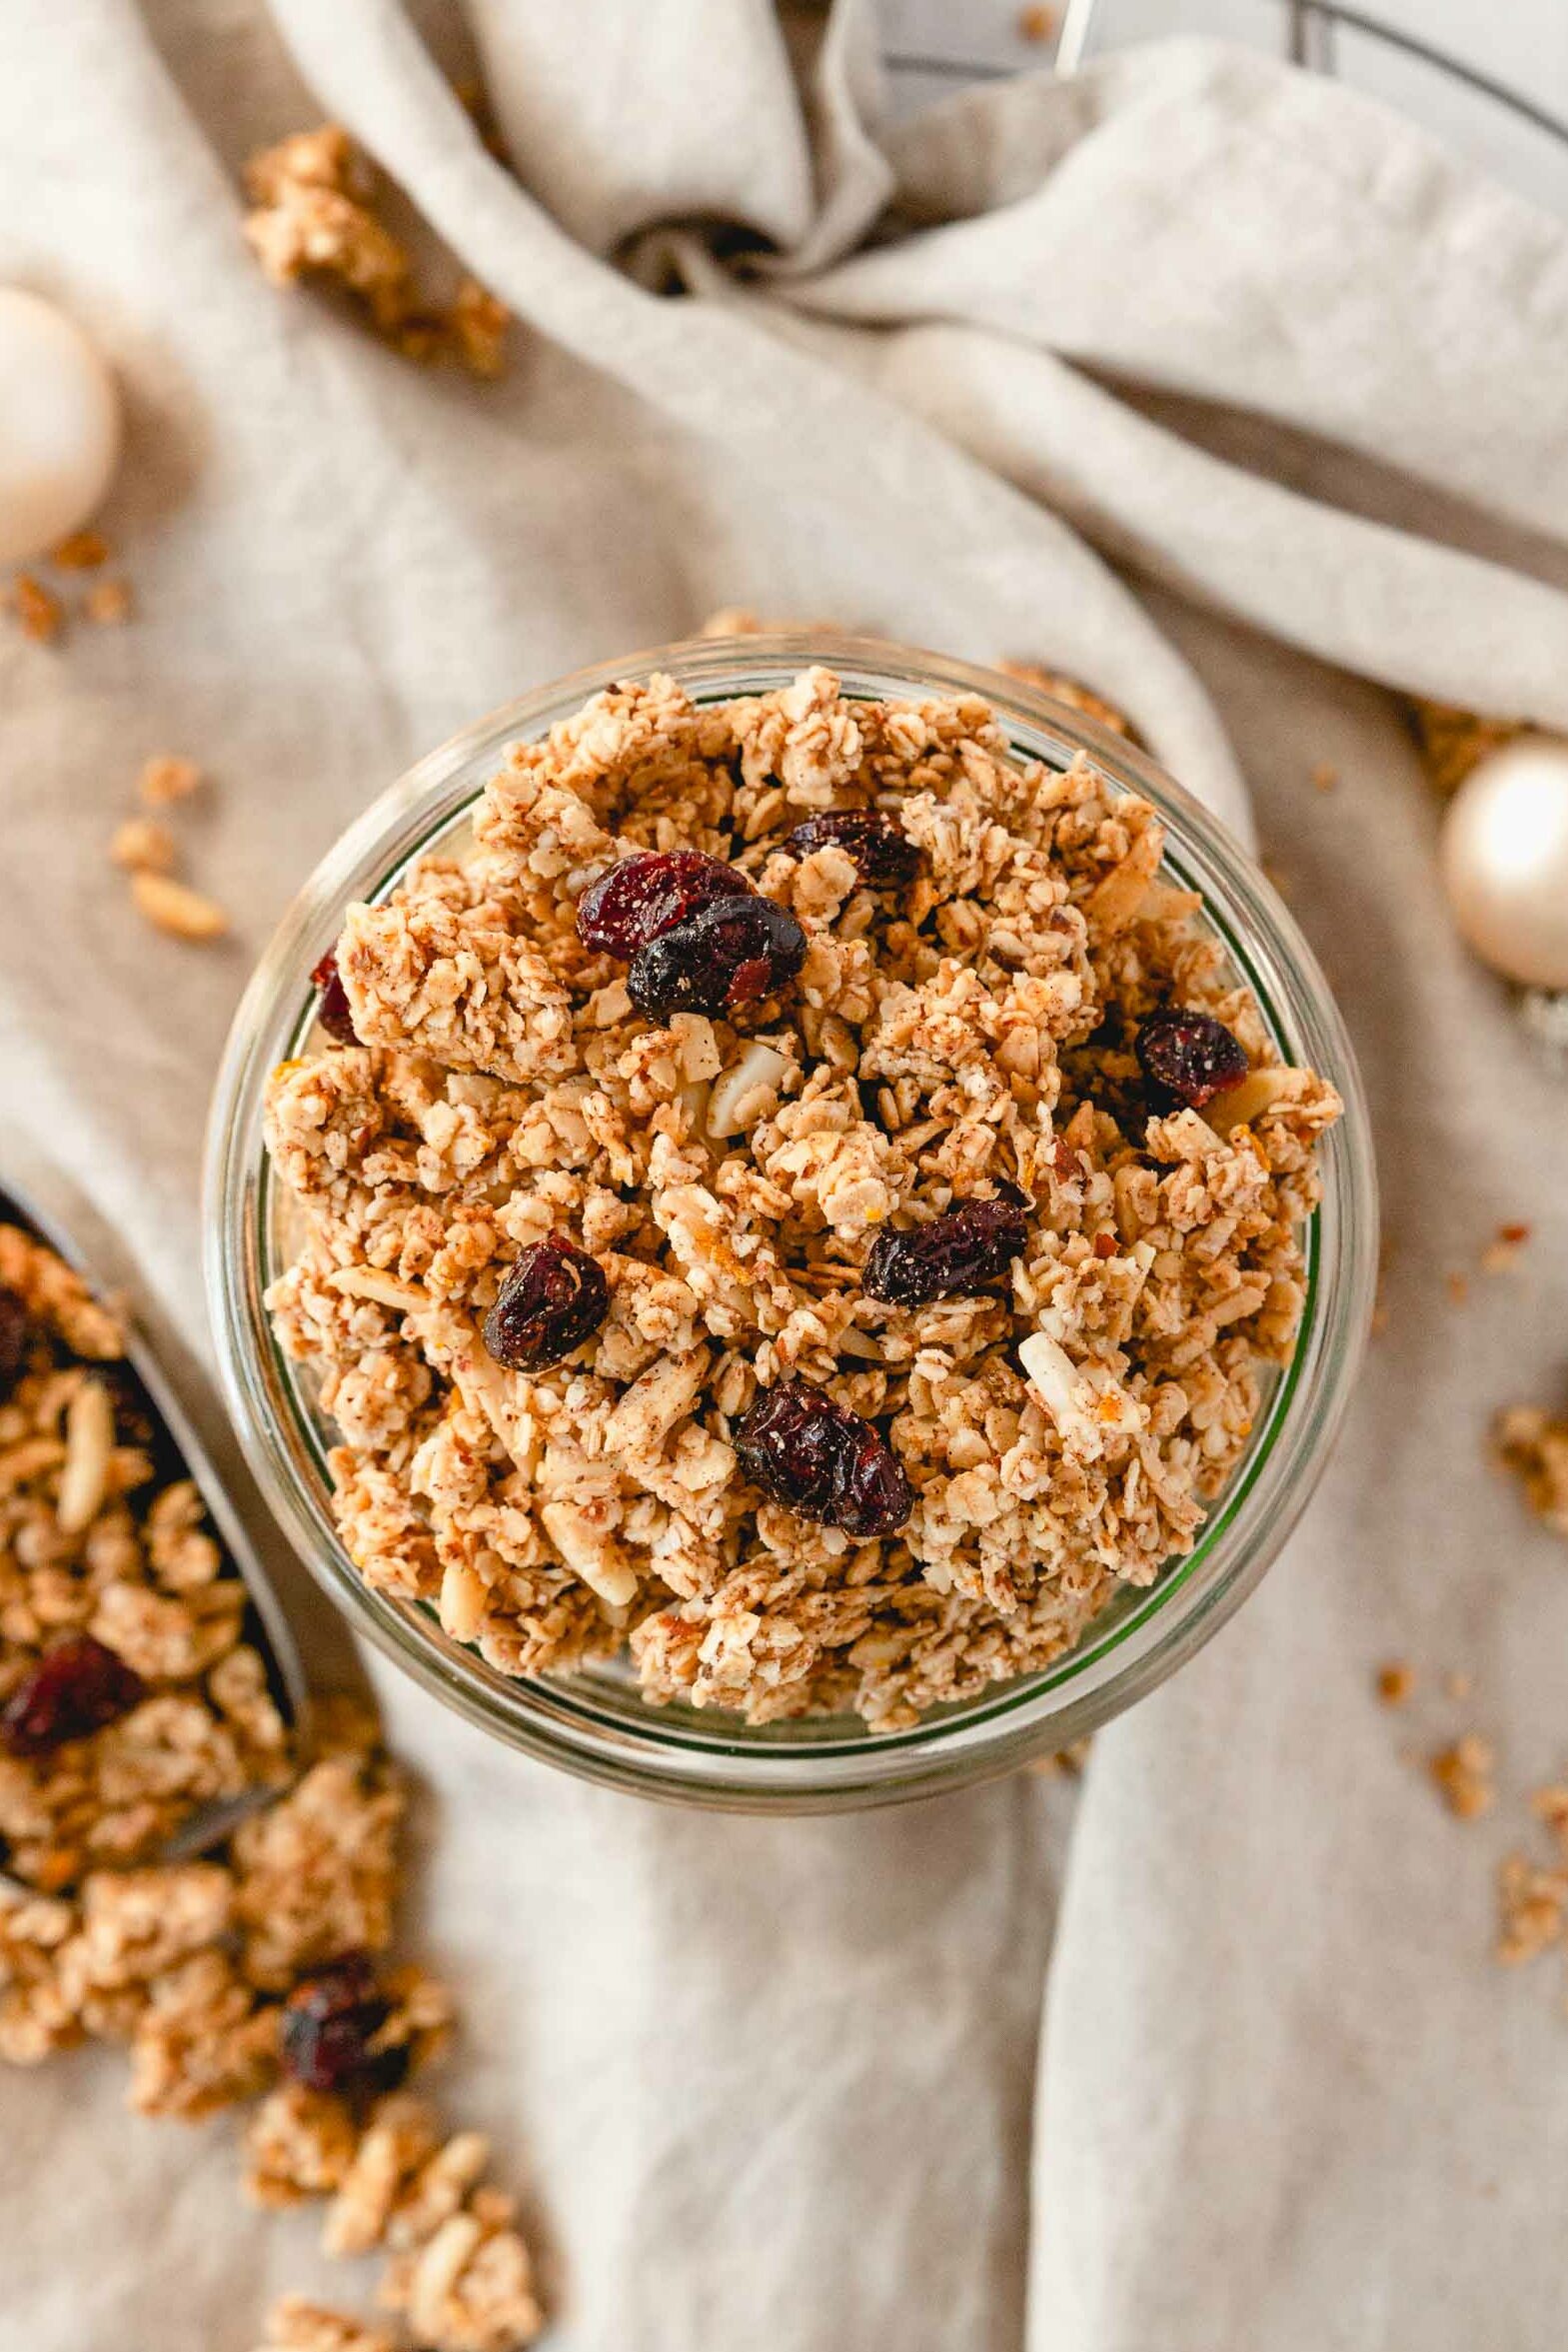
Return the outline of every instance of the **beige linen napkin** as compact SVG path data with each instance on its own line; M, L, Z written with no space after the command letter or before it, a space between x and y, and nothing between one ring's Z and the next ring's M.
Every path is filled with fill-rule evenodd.
M1561 403L1565 239L1365 103L1230 53L1183 45L993 92L890 134L877 121L869 22L842 8L802 65L763 0L470 0L511 167L488 155L396 0L278 0L304 86L245 0L15 0L0 24L0 273L57 294L100 334L129 388L131 443L105 526L127 551L143 610L133 630L0 648L0 790L14 891L0 948L0 1098L8 1147L50 1154L111 1221L179 1330L200 1347L195 1175L209 1077L247 960L334 833L410 758L479 710L584 661L683 632L719 603L851 619L966 654L1046 657L1124 702L1183 779L1240 820L1242 768L1366 1056L1396 1231L1393 1322L1328 1485L1287 1561L1212 1652L1098 1744L1065 1870L1056 1790L1028 1779L884 1818L767 1824L656 1812L521 1765L382 1674L393 1735L424 1773L422 1934L457 1983L469 2031L453 2108L490 2125L535 2190L571 2352L859 2352L870 2341L1003 2352L1383 2352L1556 2344L1563 2030L1547 1988L1487 1976L1488 1831L1458 1832L1411 1775L1366 1685L1385 1649L1467 1666L1520 1774L1556 1765L1568 1585L1479 1468L1489 1403L1544 1382L1562 1325L1561 1108L1437 910L1427 806L1386 696L1312 659L1568 724L1568 602L1545 581L1568 523ZM244 2352L269 2289L329 2280L300 2224L243 2214L225 2140L121 2120L112 2057L0 2080L0 2352ZM455 250L523 319L513 378L486 388L416 373L329 308L263 286L238 239L233 173L248 147L328 112L347 118ZM192 853L240 936L207 958L140 931L102 854L143 755L191 753L214 777ZM1534 1218L1536 1286L1454 1320L1441 1281L1504 1217ZM743 272L736 227L778 250ZM427 9L444 65L460 22ZM651 294L673 263L699 294Z

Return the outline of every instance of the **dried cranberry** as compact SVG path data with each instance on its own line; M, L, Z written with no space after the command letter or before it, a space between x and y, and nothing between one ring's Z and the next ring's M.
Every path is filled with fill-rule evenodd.
M838 846L852 859L862 880L876 887L903 887L914 880L923 863L921 850L908 840L892 817L878 811L836 811L810 817L793 829L782 846L786 853L800 859L828 846Z
M379 1987L372 1963L364 1954L352 1953L297 1984L283 2006L280 2036L280 2061L285 2072L304 2087L321 2092L356 2090L383 2092L396 2087L408 2070L409 2054L405 2045L374 2052L370 2045L391 2014L391 2004Z
M736 869L699 851L643 852L619 862L589 888L577 906L577 929L583 944L628 962L648 943L713 903L753 896L753 885Z
M347 1046L360 1044L354 1025L352 1014L335 953L329 950L320 960L311 975L312 984L322 992L317 1017L330 1036Z
M747 1472L777 1500L802 1516L840 1528L857 1537L885 1536L909 1519L914 1497L904 1470L872 1423L834 1402L803 1379L790 1378L761 1392L736 1429L736 1446Z
M633 1003L649 1018L664 1018L677 1013L728 1014L774 995L798 973L805 957L806 938L794 916L771 900L757 896L713 904L640 948L632 963L627 982Z
M9 1395L25 1365L33 1332L32 1316L23 1298L10 1286L0 1285L0 1400Z
M536 1370L559 1361L600 1328L609 1313L609 1287L601 1264L561 1234L555 1233L525 1249L511 1267L483 1324L483 1342L494 1359L511 1370Z
M1245 1051L1233 1034L1213 1016L1177 1009L1153 1013L1142 1024L1135 1039L1135 1055L1149 1090L1150 1105L1157 1111L1179 1104L1199 1110L1244 1078L1250 1068Z
M46 1653L8 1699L0 1716L0 1745L17 1758L44 1756L70 1741L86 1737L128 1714L145 1696L145 1683L117 1653L88 1634L64 1641Z
M975 1200L948 1209L933 1220L906 1231L887 1230L878 1235L868 1254L862 1277L863 1289L872 1299L909 1307L939 1297L979 1293L1002 1276L1027 1243L1026 1220L1021 1198L1003 1196Z

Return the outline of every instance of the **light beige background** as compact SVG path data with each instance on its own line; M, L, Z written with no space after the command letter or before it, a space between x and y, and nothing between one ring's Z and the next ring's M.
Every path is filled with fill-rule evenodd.
M1555 225L1452 175L1415 139L1335 94L1185 50L1057 94L1024 88L881 147L848 95L864 34L841 13L813 152L763 0L643 11L633 57L623 13L473 0L513 121L553 90L570 169L537 143L520 158L541 205L478 152L391 0L279 5L298 68L248 0L14 0L0 23L0 272L59 295L95 327L128 385L132 437L106 524L136 578L141 618L52 651L0 641L0 799L12 892L0 941L0 1135L6 1155L49 1153L115 1229L161 1309L201 1349L196 1171L209 1077L245 970L300 876L371 793L472 713L578 663L685 631L721 602L847 616L966 653L1053 657L1126 699L1188 783L1254 818L1346 1005L1371 1091L1393 1241L1389 1326L1311 1519L1246 1614L1177 1682L1099 1741L1068 1846L1063 1790L1030 1778L891 1817L772 1825L660 1813L532 1771L381 1676L395 1738L423 1776L418 1941L457 1984L468 2028L452 2106L494 2129L550 2252L564 2352L855 2352L883 2340L910 2352L1551 2352L1561 2337L1565 2026L1558 1976L1500 1977L1487 1961L1491 1867L1520 1824L1520 1790L1562 1764L1568 1578L1480 1458L1492 1405L1561 1378L1565 1301L1564 1084L1534 1061L1497 990L1458 954L1434 889L1434 816L1384 681L1438 686L1568 724L1564 570L1568 249ZM227 2126L192 2135L123 2118L114 2057L90 2052L0 2084L0 2352L245 2352L267 2294L315 2276L309 2224L245 2214ZM329 309L263 286L238 242L233 170L250 144L340 109L524 320L513 377L493 389L415 373ZM713 293L687 306L647 299L553 228L549 206L657 226L696 155L713 211L765 206L797 260L761 293L726 294L690 239L678 257ZM235 913L234 945L202 956L139 930L101 848L149 751L198 756L215 782L191 818L192 865ZM1400 1753L1464 1721L1500 1734L1506 1799L1495 1823L1456 1827ZM1370 1673L1391 1652L1472 1673L1474 1699L1396 1721L1371 1703ZM859 263L849 253L894 173L927 208L992 216ZM1450 1307L1443 1280L1511 1217L1536 1225L1527 1276ZM1046 512L1051 500L1124 566L1130 588Z

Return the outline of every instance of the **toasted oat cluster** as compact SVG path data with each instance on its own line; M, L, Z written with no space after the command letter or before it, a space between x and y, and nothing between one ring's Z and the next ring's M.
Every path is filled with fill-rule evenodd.
M1193 1541L1259 1410L1261 1367L1289 1357L1304 1299L1300 1226L1316 1200L1313 1141L1341 1108L1327 1083L1276 1063L1262 1019L1199 923L1199 901L1162 881L1159 819L1081 759L1065 774L1014 764L983 701L850 702L821 667L775 694L703 709L664 676L604 692L542 742L516 745L484 793L464 855L427 859L385 905L351 907L323 984L331 1044L274 1074L267 1135L276 1170L302 1210L299 1254L270 1297L282 1343L312 1368L341 1439L331 1459L344 1544L370 1584L423 1603L502 1671L526 1675L627 1648L647 1697L736 1710L752 1722L849 1708L881 1727L1054 1658L1125 1584L1145 1585Z
M342 125L325 124L251 155L244 172L250 205L243 232L267 278L281 287L312 280L339 284L360 303L377 332L407 356L421 363L448 359L479 380L495 380L506 373L509 311L479 283L465 277L446 306L431 307L416 292L413 253L380 217L381 182Z

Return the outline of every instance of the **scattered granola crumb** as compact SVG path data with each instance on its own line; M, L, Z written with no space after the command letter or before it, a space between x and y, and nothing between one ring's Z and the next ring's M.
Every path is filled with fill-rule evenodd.
M1427 1770L1451 1812L1461 1819L1472 1819L1488 1811L1495 1801L1495 1753L1491 1742L1478 1733L1467 1733L1429 1758Z
M179 755L164 753L152 755L145 762L139 778L139 791L143 802L150 806L163 806L189 797L202 783L202 771L194 761Z
M1314 790L1326 794L1336 790L1341 780L1339 770L1329 761L1320 761L1314 765L1310 773L1310 780Z
M210 943L224 936L229 928L227 915L217 903L167 875L142 868L131 873L131 892L135 905L146 920L164 933L194 944Z
M728 607L719 609L704 621L698 633L704 639L763 634L766 626L757 613L749 608Z
M1535 1788L1529 1808L1551 1837L1556 1849L1553 1861L1547 1866L1517 1851L1507 1856L1498 1869L1499 1932L1495 1949L1499 1962L1519 1965L1568 1940L1568 1784L1553 1782Z
M470 374L483 381L499 380L507 370L507 338L512 313L492 294L471 277L463 279L444 322L452 355Z
M1065 704L1118 735L1133 741L1139 740L1127 716L1091 689L1064 675L1032 662L1002 658L994 665L999 671Z
M110 841L109 856L115 864L128 869L163 874L171 873L176 863L176 847L172 836L166 827L157 820L143 816L131 816L118 826Z
M1470 1696L1473 1688L1473 1677L1467 1672L1452 1670L1444 1673L1442 1685L1445 1694L1451 1701L1462 1702Z
M11 586L10 601L22 633L35 642L45 644L54 642L60 635L65 622L65 608L57 595L30 573L18 573Z
M1522 1404L1506 1408L1494 1422L1494 1439L1500 1464L1520 1478L1529 1508L1555 1533L1568 1537L1568 1415L1553 1417L1542 1407Z
M1507 1856L1498 1869L1499 1928L1494 1955L1503 1965L1517 1965L1532 1959L1563 1940L1568 1920L1568 1869L1543 1867L1517 1852Z
M1416 699L1408 707L1421 761L1431 784L1444 796L1451 795L1485 756L1524 733L1523 722L1483 718L1454 706Z
M1047 1777L1063 1776L1073 1778L1080 1777L1087 1760L1091 1745L1091 1735L1085 1737L1063 1748L1032 1759L1026 1768L1031 1773Z
M1392 1661L1380 1667L1376 1679L1377 1695L1384 1704L1393 1707L1401 1706L1406 1703L1414 1690L1416 1678L1413 1667L1406 1661Z
M1449 1271L1445 1277L1445 1285L1450 1302L1457 1307L1465 1304L1469 1295L1469 1278L1463 1270L1454 1269Z
M109 543L100 533L92 530L81 530L69 536L53 549L48 560L57 569L68 571L100 569L109 559L111 554Z
M1058 14L1055 7L1047 5L1031 5L1022 9L1017 20L1017 31L1019 39L1032 44L1042 44L1054 39L1058 26Z
M82 610L87 620L94 625L109 627L122 626L131 619L134 608L134 598L130 583L117 577L94 582L83 597Z
M1523 1221L1500 1224L1494 1238L1482 1251L1480 1261L1482 1272L1493 1274L1513 1270L1531 1236L1531 1226Z

